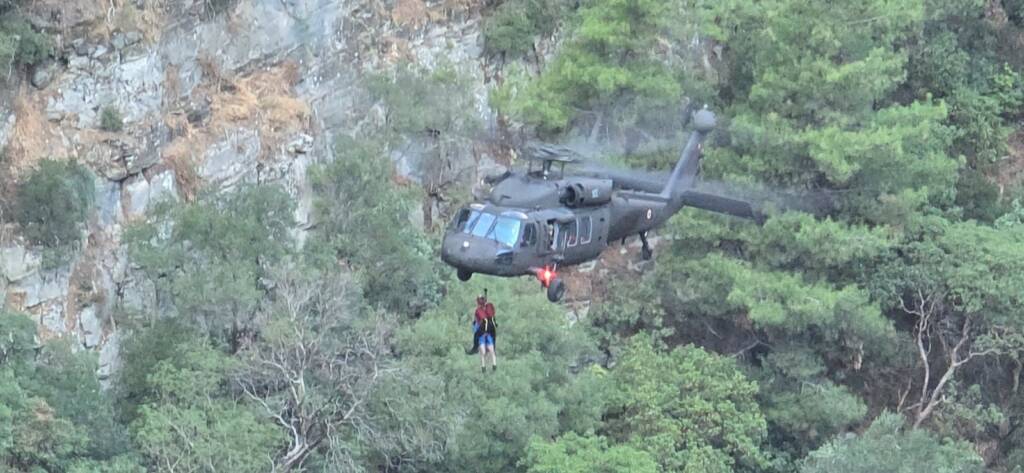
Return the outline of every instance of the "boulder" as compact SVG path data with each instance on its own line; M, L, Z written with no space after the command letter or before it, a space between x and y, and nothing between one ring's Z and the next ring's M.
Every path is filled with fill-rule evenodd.
M79 311L79 322L81 333L85 348L93 348L99 345L102 340L102 325L97 315L97 311L95 306L89 306Z
M144 215L150 199L150 185L143 175L136 175L127 179L123 184L123 206L125 214L128 218L136 217L140 217Z
M0 149L5 147L12 131L13 131L17 120L15 113L7 113L4 111L0 110Z
M176 181L173 171L167 170L153 176L149 181L150 186L149 195L150 205L165 199L177 199Z
M124 217L123 212L121 198L122 193L120 184L104 179L99 179L96 188L97 192L96 201L99 219L99 224L103 227L109 227L122 221Z
M101 381L101 386L105 388L109 386L110 377L116 372L120 364L119 356L121 345L121 337L119 332L115 331L108 338L100 350L98 364L99 364L98 375Z
M40 263L40 257L36 254L29 251L25 248L20 246L11 246L9 247L0 248L0 273L7 281L14 282L20 281L38 272Z
M304 134L300 134L287 144L286 147L287 152L291 154L306 154L312 151L314 142L313 138L311 136Z
M123 33L119 32L115 33L111 39L111 46L117 50L121 50L127 47L132 46L140 42L143 38L142 34L136 31L129 31L131 32Z
M47 330L56 334L63 334L67 332L64 317L64 306L63 301L54 302L46 304L42 309L40 317L40 324Z
M261 143L257 132L249 129L239 129L229 132L224 140L209 147L206 152L200 170L200 174L204 181L211 183L222 189L228 189L234 187L237 183L254 181L257 175L257 166L261 149Z
M44 89L51 83L57 72L58 66L56 62L48 61L47 62L37 65L33 70L31 77L31 84L38 89Z

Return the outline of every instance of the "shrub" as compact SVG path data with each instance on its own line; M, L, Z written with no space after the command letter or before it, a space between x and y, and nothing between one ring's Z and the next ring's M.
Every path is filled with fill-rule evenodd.
M30 66L38 63L50 56L53 51L53 43L49 36L42 32L37 32L27 21L20 17L12 15L0 17L0 63Z
M123 119L119 110L113 106L107 106L102 110L100 128L103 130L110 132L120 132L123 128Z
M15 217L21 228L23 234L31 243L51 248L62 247L79 239L81 228L93 204L95 190L92 174L83 166L74 162L61 162L50 160L43 160L40 165L17 190Z
M483 30L487 52L493 54L505 53L517 57L523 56L531 51L535 39L539 36L549 35L554 32L559 20L568 10L565 0L510 0L499 5L494 14L485 23Z

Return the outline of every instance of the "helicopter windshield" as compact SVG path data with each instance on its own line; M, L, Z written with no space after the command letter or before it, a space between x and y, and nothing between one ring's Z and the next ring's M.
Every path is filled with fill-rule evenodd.
M455 222L456 231L496 241L508 247L514 247L518 241L523 223L520 219L506 216L500 216L490 213L475 210L463 209L458 216Z
M487 213L481 213L469 232L474 236L483 237L487 236L488 232L497 216Z
M510 247L514 247L519 237L521 225L521 221L517 219L502 216L497 218L497 222L492 230L488 233L488 237Z

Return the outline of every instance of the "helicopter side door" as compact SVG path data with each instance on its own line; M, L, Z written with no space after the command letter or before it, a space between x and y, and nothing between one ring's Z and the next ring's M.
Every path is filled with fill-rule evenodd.
M521 236L516 253L515 262L516 266L523 268L528 268L535 265L538 254L542 253L545 243L545 239L542 234L544 226L540 222L532 221L524 221Z
M581 212L577 211L576 218L570 221L560 223L558 227L560 235L558 243L564 254L565 264L577 264L596 258L605 247L607 211L603 209L598 210Z

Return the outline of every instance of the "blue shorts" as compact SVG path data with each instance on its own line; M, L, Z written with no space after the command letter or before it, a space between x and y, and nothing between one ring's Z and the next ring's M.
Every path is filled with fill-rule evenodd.
M479 337L479 344L482 346L489 346L494 347L494 341L493 337L489 334L486 333Z
M479 345L484 346L489 346L493 347L495 343L492 334L486 333L478 337L478 341ZM479 324L475 322L473 324L473 332L475 333L479 328Z

